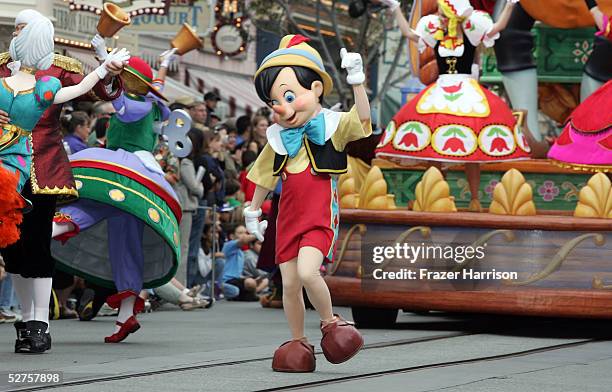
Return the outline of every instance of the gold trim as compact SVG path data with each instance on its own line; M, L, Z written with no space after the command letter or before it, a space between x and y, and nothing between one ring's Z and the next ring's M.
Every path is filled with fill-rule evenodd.
M570 123L573 130L577 133L589 136L595 135L595 134L607 132L611 127L610 123L605 127L600 129L594 130L584 131L575 125L573 119L572 119L568 122Z
M30 74L31 75L35 75L38 70L39 69L33 68L35 67L30 67L23 65L21 65L19 71Z
M14 95L12 96L28 94L33 92L34 91L34 87L25 90L21 90L16 94L12 87L9 86L4 77L2 80L1 79L4 88L11 92Z
M519 147L518 144L516 136L515 138L514 130L509 128L507 125L503 124L493 123L481 128L477 137L478 144L478 148L484 153L488 156L495 158L502 158L506 156L514 154ZM493 127L504 128L510 133L510 137L513 142L513 147L511 151L502 155L494 155L490 153L485 150L485 145L483 139L490 136L485 134Z
M36 175L35 164L35 154L33 142L31 135L29 135L30 146L32 153L32 158L30 170L30 181L33 194L54 195L62 195L79 197L78 191L72 187L63 186L62 188L55 186L52 189L47 186L40 188Z
M102 182L121 188L134 194L140 197L145 200L152 205L158 208L159 211L167 217L174 227L174 228L178 230L178 226L173 222L177 219L175 217L174 221L163 209L142 193L125 186L119 183L109 180L103 178L90 176L80 175L76 174L75 178L85 179L89 180Z
M78 73L79 74L83 74L83 67L80 61L63 55L55 54L53 61L53 65L54 65L70 72Z
M450 123L437 127L431 134L430 144L436 153L445 157L464 158L469 156L473 154L476 150L480 149L479 136L476 132L469 127L461 124L454 123ZM445 131L452 127L456 127L462 130L467 130L473 138L474 142L473 150L467 151L462 155L454 153L447 153L442 150L439 150L436 144L436 136L444 130ZM443 149L444 145L441 146Z
M6 64L7 63L11 60L10 53L8 52L4 52L0 53L0 65Z
M570 169L575 171L579 171L591 173L595 173L600 172L605 173L612 172L612 165L606 165L608 166L600 165L592 165L584 164L568 163L559 161L554 159L550 159L551 163L559 167L566 169Z
M5 129L6 133L3 132L0 137L0 151L10 147L17 143L18 140L22 137L29 137L31 134L31 132L19 127L12 124L5 124L0 128Z
M385 129L383 136L380 141L376 148L380 148L384 147L394 140L396 134L397 128L397 126L394 120L391 120ZM388 141L384 142L387 137L387 132L388 134L390 127L392 130L391 135Z
M505 280L503 283L506 285L515 286L525 286L539 281L545 279L552 274L560 269L570 253L582 242L593 237L593 241L596 246L601 247L605 245L606 239L601 233L588 233L576 237L564 244L557 252L546 266L540 271L533 274L524 280L520 281Z
M430 127L426 124L420 121L416 120L411 120L401 124L396 130L392 142L393 148L400 151L413 152L417 152L423 150L432 144L433 133ZM396 140L401 133L412 123L416 123L421 126L425 127L428 134L426 143L424 144L422 148L411 149L407 147L402 147L398 141ZM404 132L401 139L409 133L410 132ZM417 140L418 142L418 135Z
M309 143L307 138L305 136L304 142L310 162L312 166L317 173L345 174L348 170L348 163L346 168L344 169L337 170L329 169L320 169L316 166L316 162L312 153L310 149L310 143Z
M125 170L129 171L134 174L144 179L153 182L155 182L149 178L145 176L141 173L137 171L126 166L111 162L107 161L92 159L77 159L75 160L70 161L71 165L72 163L81 162L95 162L102 163L106 165L118 167ZM86 169L90 169L107 170L105 169L87 167L83 167ZM164 188L160 186L163 190L167 193L165 189Z
M365 224L355 224L348 230L343 239L343 242L340 250L339 255L329 269L329 275L333 276L337 271L343 260L346 252L348 248L349 243L352 237L356 230L359 230L359 234L363 237L367 232L367 228Z
M275 176L279 174L283 169L285 167L288 160L288 155L286 155L285 154L284 159L279 168L277 171L273 171L273 175Z
M65 56L57 54L54 54L53 65L54 65L68 71L76 73L83 74L83 68L81 62L75 59ZM0 53L0 65L8 63L11 59L9 52Z

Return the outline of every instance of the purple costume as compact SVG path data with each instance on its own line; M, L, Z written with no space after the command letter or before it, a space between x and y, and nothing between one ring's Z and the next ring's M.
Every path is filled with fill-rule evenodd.
M158 136L153 129L155 122L166 120L171 112L157 97L150 93L144 97L124 93L112 102L117 113L111 120L107 134L107 149L90 148L69 156L80 195L80 200L60 209L61 214L75 224L78 228L64 245L53 244L53 254L58 259L60 267L105 286L115 286L118 292L127 291L137 293L144 287L157 287L169 281L175 274L179 259L178 222L180 218L180 208L177 197L151 153L156 145Z

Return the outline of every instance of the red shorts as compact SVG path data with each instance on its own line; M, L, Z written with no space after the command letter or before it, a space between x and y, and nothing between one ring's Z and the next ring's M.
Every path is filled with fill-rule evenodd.
M339 214L337 186L337 181L335 177L325 174L317 174L309 167L301 173L293 174L285 171L281 174L282 186L277 222L276 247L276 263L280 264L296 258L301 247L310 246L320 250L327 262L332 262L334 257L336 240L338 236Z

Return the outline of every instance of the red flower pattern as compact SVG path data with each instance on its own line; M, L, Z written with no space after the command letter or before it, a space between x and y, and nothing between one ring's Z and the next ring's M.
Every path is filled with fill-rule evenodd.
M418 139L415 133L411 132L409 132L404 135L400 143L401 144L405 145L407 147L413 146L418 147Z
M491 147L490 148L491 152L496 151L503 152L509 150L509 148L506 142L503 138L499 137L495 137L492 141L491 143Z
M466 151L463 141L457 137L448 138L443 147L444 152L445 151L450 149L452 152L456 152L460 150L463 152L467 152Z

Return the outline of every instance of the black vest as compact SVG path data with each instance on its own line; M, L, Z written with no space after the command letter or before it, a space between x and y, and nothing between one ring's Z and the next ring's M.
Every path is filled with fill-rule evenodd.
M322 146L312 143L304 136L304 143L311 166L314 171L319 174L325 173L330 174L341 174L346 173L348 169L347 164L347 155L345 151L340 152L336 150L331 139L330 139ZM273 172L273 176L279 176L288 162L289 156L276 153L274 161Z

